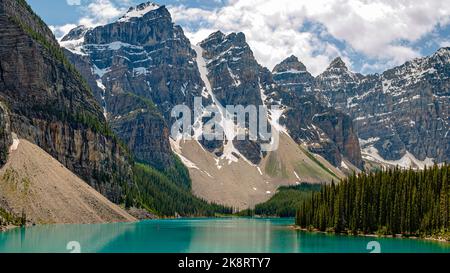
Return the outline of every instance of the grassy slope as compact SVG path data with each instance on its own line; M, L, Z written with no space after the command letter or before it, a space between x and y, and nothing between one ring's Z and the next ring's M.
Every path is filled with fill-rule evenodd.
M240 214L243 215L261 215L266 216L289 217L294 217L297 209L303 201L309 199L313 192L318 192L321 188L321 184L314 184L302 183L302 184L295 186L280 187L277 193L268 201L264 203L257 205L253 211L245 211Z

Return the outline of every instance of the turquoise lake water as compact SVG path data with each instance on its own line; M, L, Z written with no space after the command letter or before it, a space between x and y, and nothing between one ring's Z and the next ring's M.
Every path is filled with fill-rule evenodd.
M410 239L378 238L361 237L330 235L292 230L288 227L293 224L294 219L253 219L231 218L229 219L190 219L145 221L134 223L106 224L98 225L51 225L11 230L0 234L0 252L11 252L68 253L67 246L69 242L78 242L82 253L89 253L97 252L106 253L221 253L254 253L369 253L367 246L370 241L378 241L382 253L450 253L450 243L443 243Z

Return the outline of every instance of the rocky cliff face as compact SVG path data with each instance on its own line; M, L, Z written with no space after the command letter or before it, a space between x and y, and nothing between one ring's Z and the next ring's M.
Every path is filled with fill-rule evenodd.
M341 167L343 160L346 159L358 168L362 168L363 165L358 138L353 126L352 119L348 116L328 106L313 95L312 91L315 85L315 79L306 69L306 68L295 56L291 56L275 67L272 73L275 81L280 87L280 94L282 102L287 106L285 122L288 129L291 135L297 142L306 144L312 152L322 155L324 157L334 165ZM332 67L339 69L339 64L336 60Z
M218 100L223 106L230 105L241 105L245 107L249 105L253 105L257 106L262 105L262 101L260 87L260 75L262 68L257 62L249 46L243 33L233 33L226 35L219 31L211 35L205 40L200 43L204 51L203 57L207 60L208 78L211 84L212 90Z
M89 88L79 74L67 60L51 32L41 20L34 14L25 1L1 0L0 5L0 24L2 28L0 36L0 97L9 107L11 119L11 130L21 138L27 139L38 145L67 167L85 180L101 193L118 203L122 197L122 188L128 181L131 172L127 154L115 139L109 130L102 113Z
M273 78L279 86L292 93L302 94L306 92L311 92L314 85L315 81L314 77L308 72L306 66L298 60L297 56L291 56L274 67L273 72Z
M418 167L434 162L441 163L450 160L449 142L449 108L450 48L442 48L431 56L414 60L380 74L364 76L350 72L341 61L336 61L331 64L329 69L317 77L315 91L321 94L333 106L351 115L363 144L363 153L367 160L385 161L406 166Z
M159 169L169 169L175 164L169 141L169 126L173 121L169 113L175 105L188 105L193 110L194 97L201 97L204 86L197 69L195 53L180 27L174 24L166 8L152 3L145 3L132 8L122 17L113 23L93 29L87 29L81 26L73 30L62 39L62 44L71 52L65 52L93 88L96 98L103 107L103 111L115 132L125 141L137 160L150 164Z
M110 121L113 130L117 133L118 137L128 144L129 149L131 150L138 161L144 162L161 170L174 166L173 157L170 148L169 136L170 132L164 119L152 102L139 97L131 93L127 93L110 97L107 102L109 109L109 114L113 117Z
M172 153L176 153L187 168L192 178L192 189L194 193L205 199L244 208L269 198L279 185L292 185L300 181L317 182L327 182L345 176L341 171L324 159L321 155L340 168L344 160L349 159L359 166L358 155L359 150L358 139L354 134L351 120L345 114L337 114L315 100L312 109L299 108L304 97L291 94L291 89L280 87L281 81L275 82L274 77L283 77L286 84L294 78L299 85L303 83L304 78L289 77L291 70L301 71L310 82L309 91L314 80L303 65L299 65L294 58L279 66L279 75L274 75L256 61L243 33L214 33L197 45L191 45L180 27L173 24L170 14L165 7L146 3L132 8L122 17L110 24L90 29L81 26L76 28L61 40L68 56L91 86L95 97L102 106L104 115L114 130L135 155L136 159L150 164L160 169L173 169L176 160ZM259 113L260 118L268 117L267 127L280 135L279 151L265 152L261 148L271 140L258 135L255 141L248 131L250 119L239 122L227 111L226 106L261 107L267 110ZM199 109L200 116L193 118L190 132L195 138L186 142L179 137L169 138L169 128L175 120L169 114L175 105L187 105L193 110L195 97L202 98L203 108ZM224 140L207 140L208 132L216 132L221 128ZM302 133L314 135L307 147L320 155L309 153L303 146L308 140ZM217 122L212 129L209 122L213 117ZM237 140L240 135L245 135L245 140ZM278 105L278 110L270 108ZM315 98L306 98L310 102ZM295 136L295 142L289 135Z
M10 120L9 111L6 106L3 102L0 102L0 167L2 167L6 162L8 158L9 149L12 143L12 135L10 125L11 127Z
M300 106L294 103L296 94L312 90L315 80L294 56L288 59L277 67L274 74L257 63L243 33L233 33L226 35L219 31L212 34L197 46L192 47L180 27L173 24L170 14L165 7L150 3L146 3L132 8L121 18L110 24L92 29L77 27L62 39L62 43L70 52L69 57L86 78L94 91L96 97L103 106L105 114L115 130L126 142L139 160L162 166L171 166L170 151L167 139L167 129L173 122L169 115L173 106L183 104L193 109L193 97L203 97L203 106L212 105L222 110L221 126L225 133L225 141L200 139L200 143L209 151L220 157L227 157L233 160L243 157L254 164L259 164L265 155L261 150L262 139L253 140L247 135L245 140L236 140L237 134L230 131L239 129L235 121L227 121L225 107L229 105L236 106L266 106L277 105L286 111ZM318 132L311 127L312 121L299 125L299 115L304 113L298 109L288 111L287 129L293 132L299 144L307 139L300 137L300 127L315 136L315 144L325 140L313 150L329 159L335 166L340 166L343 156L347 158L354 164L361 168L358 139L354 134L352 124L345 115L341 116L332 111L326 120L317 119L316 126L323 126ZM127 113L114 106L130 103L130 94L149 100L155 104L168 125L164 125L155 115L137 120L124 119ZM128 104L127 111L134 117L137 112L143 115L139 102ZM321 111L332 110L325 108L315 108L308 113L311 117ZM268 112L271 118L282 113ZM209 119L205 118L200 123L201 128ZM149 108L144 112L152 112ZM141 127L143 131L137 134Z
M260 112L258 108L265 105L263 101L264 93L263 83L265 70L256 60L249 46L243 33L233 33L226 35L219 31L212 34L198 45L203 50L197 53L205 60L207 75L205 75L210 86L210 92L214 102L219 108L225 108L228 106L241 106L245 108L249 106L255 107L259 114L259 118L265 118L264 113ZM261 144L263 140L256 135L257 140L251 139L249 134L245 135L245 139L238 139L237 133L232 141L235 149L239 153L254 164L259 164L264 155L261 151ZM243 125L234 124L237 126L249 128L249 120L247 119ZM226 138L231 138L229 133Z

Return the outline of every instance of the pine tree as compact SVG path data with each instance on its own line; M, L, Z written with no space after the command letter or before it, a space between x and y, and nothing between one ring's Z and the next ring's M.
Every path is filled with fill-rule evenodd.
M441 167L437 166L420 171L395 169L383 170L371 174L364 173L353 175L337 184L333 183L322 188L322 192L313 194L312 197L302 203L297 214L296 223L303 227L312 226L321 230L332 228L335 232L370 233L408 234L423 235L450 234L450 204L449 165L445 164Z

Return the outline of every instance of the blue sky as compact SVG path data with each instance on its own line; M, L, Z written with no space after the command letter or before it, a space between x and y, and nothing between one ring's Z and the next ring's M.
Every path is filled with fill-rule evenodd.
M431 54L441 47L450 45L450 5L441 0L428 0L424 1L408 0L397 1L383 0L317 0L313 1L299 0L162 0L157 3L168 7L176 23L182 26L187 36L193 43L197 43L214 31L219 29L226 33L236 31L243 31L259 62L270 69L285 58L293 54L300 58L314 75L321 73L334 57L341 56L351 69L364 74L380 72L414 58ZM29 0L27 1L52 29L58 37L78 24L94 26L114 21L131 6L139 4L145 0Z

